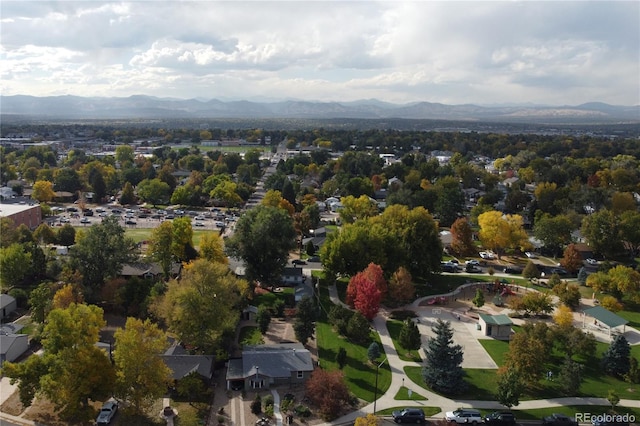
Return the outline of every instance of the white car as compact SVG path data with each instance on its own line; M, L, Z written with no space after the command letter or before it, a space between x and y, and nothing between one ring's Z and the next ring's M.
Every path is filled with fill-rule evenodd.
M590 265L598 265L598 261L597 260L592 258L588 258L587 260L586 258L586 262Z
M465 261L465 264L468 265L479 266L480 264L481 263L477 260L473 259L471 260L469 260Z
M118 409L118 404L115 400L110 400L105 402L102 407L100 412L96 420L97 425L106 425L110 424Z
M537 255L535 253L531 252L525 252L526 257L533 259L537 258Z
M448 422L455 422L461 424L470 424L474 425L479 424L483 422L482 417L479 411L474 409L458 409L454 411L446 412L445 417Z
M479 254L482 259L494 259L495 257L495 256L492 252L486 251L488 252L480 252Z

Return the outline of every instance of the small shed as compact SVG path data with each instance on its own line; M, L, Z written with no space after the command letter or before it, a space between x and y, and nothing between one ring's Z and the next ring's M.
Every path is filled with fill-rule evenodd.
M587 328L587 324L594 330L607 332L610 337L613 331L622 325L622 334L625 334L626 328L627 320L606 309L601 306L596 306L584 310L583 323L583 328ZM587 323L587 317L593 318L592 323L589 319Z
M508 339L511 333L511 328L513 323L508 316L503 314L497 315L490 315L479 313L479 329L483 331L485 336L501 339Z
M22 334L5 333L4 331L0 331L0 368L5 361L13 362L26 352L29 347L28 335Z

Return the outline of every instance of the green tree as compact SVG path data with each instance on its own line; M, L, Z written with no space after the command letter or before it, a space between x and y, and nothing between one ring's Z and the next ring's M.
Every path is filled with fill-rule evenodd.
M183 271L181 281L173 280L169 282L166 293L156 298L153 303L152 311L166 322L170 331L176 334L182 342L195 346L200 351L208 353L215 349L223 335L234 330L239 319L239 305L248 292L248 284L243 280L237 278L226 265L199 259L186 266Z
M549 358L553 342L548 326L544 323L525 323L520 332L513 335L509 344L509 350L506 355L505 362L505 367L516 371L519 375L524 383L537 383L545 369L545 365Z
M570 358L565 358L560 368L558 379L562 393L567 396L574 395L579 392L583 377L584 366L581 364L576 362Z
M524 390L524 385L518 372L513 368L500 369L498 373L498 380L497 389L495 397L498 402L510 409L511 407L519 405L519 400Z
M134 162L134 150L131 146L127 145L117 145L115 152L115 157L118 162L122 164L126 164Z
M49 283L44 282L40 284L30 292L29 297L30 316L33 321L39 324L43 324L51 308L51 304L53 293Z
M372 342L369 346L367 350L367 357L370 362L373 363L380 357L381 352L379 347L377 343L376 342Z
M352 341L357 344L364 344L370 340L371 328L369 322L360 312L356 311L350 317L346 325L346 336Z
M112 366L105 352L97 347L100 329L105 326L102 309L96 306L72 303L67 309L54 309L49 313L42 335L43 356L30 357L28 363L5 363L2 368L5 375L17 381L23 403L28 407L36 394L42 394L52 402L62 419L69 422L88 421L93 418L94 412L88 401L105 399L113 393L115 374Z
M434 186L437 192L438 196L435 206L435 212L438 216L442 226L451 226L458 217L459 212L464 210L465 197L458 179L452 176L448 176L439 179Z
M82 275L85 297L87 301L98 301L99 291L107 278L116 277L121 271L123 265L136 259L135 243L132 239L125 236L124 230L118 223L116 217L106 217L100 224L95 224L86 230L86 234L78 242L71 252L72 261Z
M612 389L611 388L608 392L607 399L610 404L612 409L616 409L614 408L619 404L620 400L620 398L616 391Z
M125 205L129 205L134 204L136 200L135 197L133 187L131 183L130 182L126 182L123 188L122 193L119 200L120 204Z
M7 247L14 243L18 243L18 235L16 229L15 222L11 219L7 217L0 217L0 247Z
M617 335L603 355L601 366L606 373L620 378L627 374L630 368L630 346L626 338L622 335Z
M24 246L21 244L15 243L5 248L4 247L0 248L0 271L3 271L0 275L0 282L2 286L3 293L14 287L21 284L25 276L29 273L31 266L31 254L25 251Z
M352 223L359 219L365 219L377 215L379 210L375 201L366 195L362 195L358 198L351 196L342 197L340 201L343 207L339 212L341 220L345 223Z
M475 297L473 299L473 304L478 308L482 307L484 305L485 301L484 297L484 293L481 288L480 290L479 287L476 291Z
M137 189L137 194L143 201L151 203L154 207L157 205L170 199L171 187L166 183L157 178L152 179L145 179L138 184Z
M34 239L41 244L53 244L56 240L56 235L53 229L49 225L45 223L41 223L36 229L33 234Z
M464 373L461 366L463 359L463 352L461 346L453 344L453 331L450 323L438 319L437 323L431 328L435 336L429 340L424 350L426 355L425 366L422 371L422 376L426 384L435 391L447 394L454 394L458 392L462 392L465 388Z
M399 342L402 347L408 350L416 350L420 348L421 344L421 336L418 327L416 323L410 319L406 319L403 323L400 333L399 338Z
M563 247L571 241L571 233L574 228L571 220L568 216L564 215L553 216L545 214L535 221L533 232L534 236L542 242L546 248L552 251L556 256L560 254Z
M613 214L610 210L603 209L590 215L585 216L582 223L581 232L595 252L609 258L623 252L622 240L620 237L620 227L619 218Z
M172 249L173 243L173 226L171 221L164 221L157 227L153 229L149 242L148 253L152 259L156 261L161 266L165 280L169 278L173 263L175 259Z
M74 227L68 223L58 229L57 236L57 240L58 244L68 247L75 244L75 240L76 232Z
M75 169L67 167L58 169L54 173L54 191L64 191L74 193L82 189L82 183L79 175Z
M149 320L142 320L129 317L124 328L120 328L115 331L115 348L113 355L116 371L116 394L118 398L128 403L135 414L142 415L160 398L164 395L171 380L171 371L166 365L160 356L166 348L168 341L165 333Z
M297 305L296 316L293 328L295 333L296 339L304 345L306 344L308 340L312 337L315 329L315 325L317 308L310 297L303 297Z
M256 317L256 321L258 325L259 330L263 335L267 332L272 319L270 310L265 306L261 305L258 310Z
M193 245L193 230L190 217L180 217L172 220L172 233L171 250L176 259L181 262L193 260L196 254Z
M560 282L554 286L552 290L555 295L559 298L560 302L567 306L573 310L575 310L579 307L581 295L579 288L576 284L569 284L565 282Z
M524 278L526 278L530 281L540 278L541 273L535 263L531 261L528 261L522 273Z
M295 240L296 235L292 219L284 210L274 207L258 206L249 210L237 221L235 233L228 242L227 247L230 255L242 259L246 266L247 277L251 280L256 280L268 285L280 284L282 272L288 260L289 252L296 247Z

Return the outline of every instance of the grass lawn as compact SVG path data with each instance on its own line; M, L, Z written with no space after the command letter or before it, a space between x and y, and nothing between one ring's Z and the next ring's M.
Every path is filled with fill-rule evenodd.
M407 350L402 347L398 341L403 324L403 322L398 320L388 320L387 323L387 327L395 348L401 360L410 361L421 362L422 360L420 355L419 350Z
M402 400L421 401L429 399L409 388L402 386L394 397L395 400ZM411 395L409 395L409 391L411 391Z
M357 397L368 402L372 402L376 393L376 366L368 361L367 350L370 343L363 345L355 344L347 340L334 331L331 325L327 323L326 316L332 305L326 287L320 287L320 302L322 306L321 317L316 324L316 336L318 347L318 354L321 367L328 370L338 370L339 366L335 360L339 349L344 348L347 353L347 362L343 370L350 391ZM383 395L391 384L391 373L388 363L384 362L378 370L377 385L377 395ZM375 341L381 347L379 336L375 333L371 333L371 341ZM380 362L385 358L380 357Z
M246 326L241 328L238 338L239 343L243 345L258 345L264 343L263 339L258 327L252 326Z
M494 361L498 366L502 366L505 361L505 356L509 349L509 342L500 340L488 339L479 339L479 342L488 353Z

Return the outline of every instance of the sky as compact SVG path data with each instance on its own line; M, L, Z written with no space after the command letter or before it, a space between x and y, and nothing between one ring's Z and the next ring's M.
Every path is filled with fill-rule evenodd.
M0 93L4 95L119 97L146 95L164 98L272 101L287 99L330 102L343 102L371 99L394 103L429 102L452 104L503 105L512 104L573 105L594 101L618 105L640 105L640 1L634 1L397 1L170 1L140 0L133 2L0 0Z

